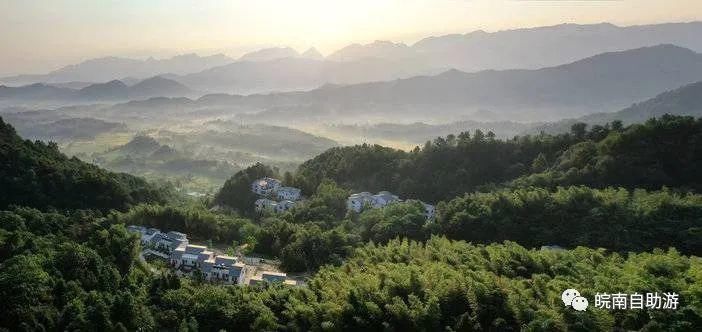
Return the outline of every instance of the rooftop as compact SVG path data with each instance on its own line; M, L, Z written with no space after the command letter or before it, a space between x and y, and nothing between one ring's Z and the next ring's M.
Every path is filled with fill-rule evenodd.
M286 273L280 272L264 271L266 272L262 272L261 276L277 276L286 277L287 275Z

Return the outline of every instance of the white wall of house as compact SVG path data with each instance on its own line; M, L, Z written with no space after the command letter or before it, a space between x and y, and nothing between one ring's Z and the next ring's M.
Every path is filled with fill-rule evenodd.
M268 195L274 193L281 185L281 181L276 179L270 178L263 178L261 179L255 180L252 184L251 188L252 192L253 192L259 195Z
M300 189L291 187L281 187L276 190L276 195L279 200L288 200L295 201L299 199L300 199L301 193Z

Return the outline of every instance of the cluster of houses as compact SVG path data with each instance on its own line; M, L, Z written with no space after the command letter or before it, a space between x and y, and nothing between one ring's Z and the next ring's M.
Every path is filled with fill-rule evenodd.
M265 281L273 283L278 282L290 285L296 285L295 280L289 280L285 273L265 271L259 274L246 277L256 269L249 268L235 257L223 255L217 255L205 246L190 244L185 234L178 232L170 232L164 233L157 229L131 225L127 230L141 235L141 243L146 248L156 248L167 253L169 262L172 268L186 273L197 270L201 271L203 279L208 281L229 284L247 284L254 285Z
M376 194L372 194L368 192L355 193L348 197L347 202L347 209L357 212L361 212L365 208L381 208L393 203L399 202L403 201L398 196L386 191L381 191ZM435 208L433 205L420 201L424 208L424 215L427 220L433 220L435 217Z
M301 190L293 187L284 187L280 180L268 177L264 177L253 182L251 186L251 191L261 197L254 202L256 211L269 211L277 213L282 213L294 207L301 198ZM388 191L381 191L376 194L368 192L355 193L348 197L347 202L347 209L359 213L365 208L381 208L393 203L400 202L403 200ZM435 208L433 205L420 201L424 208L424 217L430 221L435 219Z
M253 181L251 188L252 192L262 197L256 200L254 204L257 211L271 211L277 213L282 213L292 208L301 197L301 190L297 188L283 186L280 180L272 178L266 177Z
M184 245L188 245L189 241L185 233L170 231L165 233L155 228L148 228L141 226L131 225L126 228L133 233L140 234L141 238L140 241L143 248L155 249L164 252L169 253L176 248Z
M200 270L204 279L208 281L217 282L221 282L227 284L243 284L245 273L245 265L237 261L236 257L221 255L215 255L213 251L208 250L207 247L199 245L185 245L177 248L171 252L169 259L172 267L187 272L195 270Z

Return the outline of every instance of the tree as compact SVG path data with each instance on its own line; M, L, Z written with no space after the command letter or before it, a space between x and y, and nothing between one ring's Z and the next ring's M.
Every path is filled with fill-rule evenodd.
M541 172L545 171L548 167L548 162L545 155L543 153L539 153L539 154L534 160L531 165L532 172Z
M584 138L587 132L587 124L585 123L576 123L571 126L571 134L577 138L580 139Z
M254 203L257 197L251 190L251 186L254 180L266 177L271 177L275 178L279 177L278 172L270 167L258 163L237 173L226 181L224 185L216 195L214 199L214 203L220 205L232 208L245 215L252 215L254 211Z
M361 234L364 239L380 243L384 243L396 237L404 237L419 240L424 238L424 227L426 220L424 213L424 209L420 202L416 201L409 201L404 203L397 203L389 205L381 209L373 209L367 210L361 213L359 220L363 227Z

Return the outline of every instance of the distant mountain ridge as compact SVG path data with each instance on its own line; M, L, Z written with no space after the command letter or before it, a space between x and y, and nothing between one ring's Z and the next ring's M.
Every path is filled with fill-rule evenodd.
M114 101L140 99L144 99L154 97L173 97L193 95L193 91L184 85L172 80L157 76L143 80L133 85L129 86L118 80L113 80L108 82L92 84L80 89L76 89L57 87L40 83L18 87L12 87L0 86L0 101L5 100L27 101L38 100L60 101L69 102L104 101Z
M694 22L620 27L607 23L586 25L566 24L553 26L492 32L477 31L462 35L451 35L426 38L412 45L379 40L369 44L352 44L334 52L325 58L297 56L292 49L268 49L269 53L281 53L276 57L269 57L264 61L246 65L235 63L174 79L194 88L212 92L235 93L243 94L312 89L327 84L352 84L408 78L420 75L433 75L452 68L466 72L474 72L486 70L535 69L551 67L569 63L598 54L666 44L672 44L702 53L702 41L694 36L702 35L702 22Z
M702 54L669 44L625 51L605 53L564 65L534 70L511 70L468 73L452 70L433 76L421 76L398 80L346 85L327 85L310 91L251 95L246 96L221 94L204 96L197 100L176 103L188 108L229 107L230 112L248 112L245 119L250 122L287 123L294 121L336 119L336 122L351 119L368 121L381 114L384 118L402 116L404 121L454 121L472 114L489 113L492 121L508 120L515 121L550 121L604 111L621 109L635 102L652 97L661 92L698 81L702 76ZM152 108L161 103L173 109L175 100L132 102L128 107L137 109L147 104ZM128 105L116 105L120 108Z
M108 132L126 130L127 126L122 123L109 122L92 118L67 118L48 123L37 123L14 125L18 133L28 139L50 141L59 141L85 139L93 139L98 135Z
M474 73L466 73L453 70L434 76L425 76L386 82L368 83L344 86L330 86L305 93L287 95L298 104L320 103L345 106L354 109L365 109L364 105L389 105L406 115L410 115L414 112L429 112L463 114L483 108L502 115L504 120L530 115L553 119L571 114L583 114L595 111L619 109L636 101L645 99L667 90L699 80L702 75L702 55L680 47L669 45L661 45L620 52L606 53L565 65L535 70L486 71ZM385 112L393 109L377 108Z
M400 78L407 78L421 74L435 74L439 71L425 71L417 68L423 68L412 61L401 61L382 59L367 59L351 62L329 61L309 54L305 57L301 56L280 58L264 61L241 61L213 68L197 73L180 76L169 77L197 90L219 93L251 94L258 93L296 91L313 89L328 83L351 84L374 81L382 81Z
M582 25L570 24L492 32L479 31L425 38L411 45L380 40L369 44L351 44L336 51L325 57L314 48L302 53L288 47L268 48L246 54L237 61L224 56L200 57L189 55L162 60L136 60L116 58L102 58L63 68L47 75L30 75L1 79L6 85L22 85L37 82L53 83L66 82L104 82L129 76L139 78L162 75L196 89L216 93L233 93L244 94L311 89L327 84L351 84L407 78L419 75L432 75L453 68L466 72L487 70L534 69L557 66L602 53L666 44L672 44L702 53L702 22L688 22L619 27L608 23ZM189 65L166 65L166 63L185 63Z
M114 57L107 57L87 60L80 63L63 67L44 75L19 75L0 79L3 84L16 86L34 83L93 82L103 82L122 79L128 77L142 79L163 74L186 74L201 71L213 67L232 62L235 60L221 54L201 57L195 54L185 54L165 59L158 59L150 58L142 60Z
M464 71L475 71L491 69L533 69L554 66L575 61L595 54L665 44L673 44L702 53L702 40L698 37L702 32L702 21L688 23L670 23L621 27L608 23L582 25L578 24L569 24L488 32L479 30L464 34L455 34L425 38L410 46L378 41L365 45L353 45L333 53L329 58L345 61L354 61L365 57L384 58L420 58L427 63L440 64L448 68L454 68Z
M561 133L568 132L573 124L580 122L592 125L602 125L617 120L621 121L625 124L640 123L654 117L659 118L666 114L683 116L702 117L702 81L683 86L676 89L664 92L650 99L636 103L626 108L616 112L606 113L596 113L573 119L566 119L552 123L543 124L530 129L529 132L537 133L541 131L549 133Z

